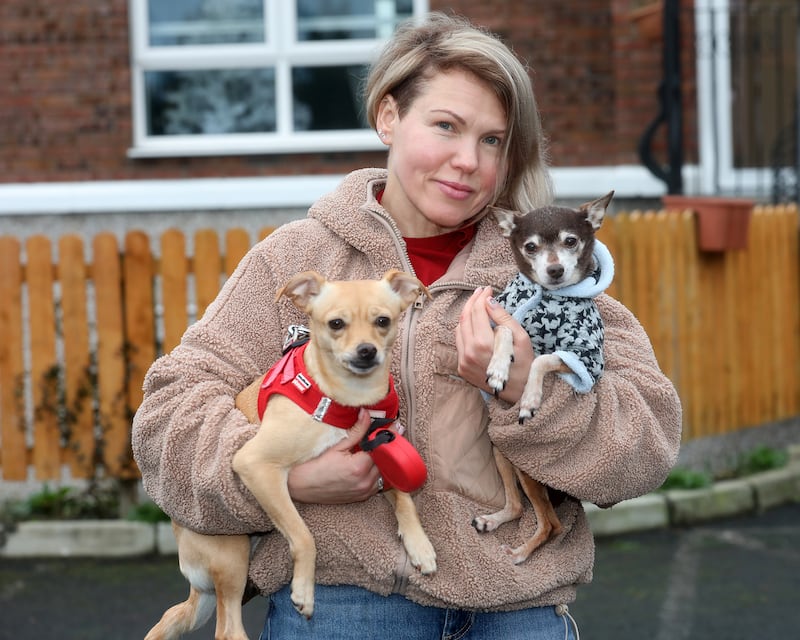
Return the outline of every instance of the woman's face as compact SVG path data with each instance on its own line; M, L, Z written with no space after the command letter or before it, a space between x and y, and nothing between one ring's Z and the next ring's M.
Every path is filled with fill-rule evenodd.
M428 80L404 116L400 117L393 96L387 96L381 104L377 120L378 130L384 133L383 141L390 147L388 162L388 178L382 201L406 237L426 237L440 234L456 228L484 209L494 196L496 186L501 178L503 144L506 128L506 115L499 100L487 85L468 72L453 70L438 73Z

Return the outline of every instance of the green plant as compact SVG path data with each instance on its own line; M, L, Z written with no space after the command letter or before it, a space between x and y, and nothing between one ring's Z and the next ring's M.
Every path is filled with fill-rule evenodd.
M712 478L708 473L695 471L690 469L677 467L672 470L667 478L660 488L660 490L682 489L697 489L706 487L712 485Z
M170 518L154 503L150 501L146 501L138 504L133 507L128 514L127 520L139 521L148 523L169 522Z
M6 518L13 521L30 520L97 519L112 519L118 517L119 507L119 489L114 485L90 484L83 490L72 487L60 487L52 489L46 483L41 490L22 500L8 502L5 508Z
M751 451L742 455L739 460L737 467L737 475L744 476L774 469L780 468L786 465L788 461L788 452L785 450L772 448L764 445L760 445Z

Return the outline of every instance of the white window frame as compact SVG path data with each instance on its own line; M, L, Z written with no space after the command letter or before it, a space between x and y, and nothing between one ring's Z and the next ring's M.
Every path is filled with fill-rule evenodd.
M291 87L291 69L296 66L350 65L371 63L386 39L345 40L320 42L296 42L296 0L263 0L266 42L226 45L149 46L147 0L129 0L133 125L133 140L128 157L179 157L373 150L385 148L372 130L326 131L292 131ZM240 68L259 68L274 67L276 75L277 131L265 133L209 134L157 136L147 135L144 72L155 70L178 70ZM428 0L413 0L413 17L418 18L428 11Z
M696 182L688 186L700 195L731 194L758 194L763 192L764 186L773 183L772 168L738 168L734 166L732 102L732 79L729 20L717 19L712 26L711 14L712 10L717 16L728 16L730 12L730 0L697 0L695 7L695 22L698 49L696 55L699 166L696 176ZM709 38L700 34L712 34L716 42L716 55L712 56Z

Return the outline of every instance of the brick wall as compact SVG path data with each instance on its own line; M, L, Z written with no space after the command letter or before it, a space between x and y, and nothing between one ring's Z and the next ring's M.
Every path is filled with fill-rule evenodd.
M0 182L56 181L342 173L357 167L383 163L383 153L342 153L152 159L130 159L125 155L132 141L128 15L127 0L2 0L0 12ZM660 45L643 41L626 17L633 0L579 0L572 2L501 0L431 0L430 8L459 12L499 33L531 67L534 84L550 139L553 165L561 166L637 164L636 141L656 109L655 93L660 72Z

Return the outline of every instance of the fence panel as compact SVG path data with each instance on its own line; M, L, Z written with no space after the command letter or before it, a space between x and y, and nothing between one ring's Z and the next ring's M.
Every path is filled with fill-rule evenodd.
M129 440L130 421L126 411L125 393L126 389L125 379L126 375L122 287L122 274L120 254L116 237L110 233L102 233L94 238L92 274L94 284L96 309L98 425L103 435L103 461L111 474L121 471L122 465L119 456L125 458L123 442Z
M43 480L57 476L60 469L60 436L55 403L58 377L56 347L53 265L50 240L43 236L31 236L26 243L26 252L28 259L28 269L27 278L30 314L29 318L31 371L34 424L33 436L35 444L33 450L33 463L37 480Z
M23 270L21 256L21 244L15 237L0 237L0 332L0 459L4 479L19 481L27 479L28 455L22 399L25 371L23 355L23 321L22 296Z
M251 244L246 231L232 228L222 237L207 229L194 234L194 251L187 251L187 238L178 229L165 232L158 240L159 255L153 255L148 237L138 230L125 235L122 252L114 234L102 233L92 239L90 261L85 261L83 241L73 235L59 239L57 260L53 260L51 243L43 237L31 237L24 250L15 238L0 238L0 457L4 480L24 480L32 471L38 479L57 479L66 463L73 477L89 476L98 463L116 478L136 476L130 453L130 420L140 401L144 373L157 356L174 348L189 323L206 309ZM608 292L628 306L650 335L659 364L677 387L684 407L684 439L728 432L800 414L800 248L798 244L798 212L795 206L757 207L752 216L748 249L715 254L698 251L694 216L688 212L630 212L607 218L599 235L614 255L617 277ZM273 230L261 230L259 240Z
M219 245L219 240L214 230L200 230L195 235L195 248L194 267L197 309L197 318L201 317L210 303L214 300L220 288L221 278L223 271L223 263Z
M71 474L77 477L85 477L90 473L95 454L94 419L92 408L92 398L93 394L91 352L89 341L89 326L87 304L87 283L88 271L84 259L84 247L82 239L74 234L60 238L58 245L58 278L61 288L61 324L63 333L64 423L66 451L65 461L69 463Z
M189 266L186 254L186 243L184 234L174 228L165 232L161 238L161 259L160 264L161 286L161 298L163 310L163 351L168 352L178 345L182 335L188 325L188 280Z

